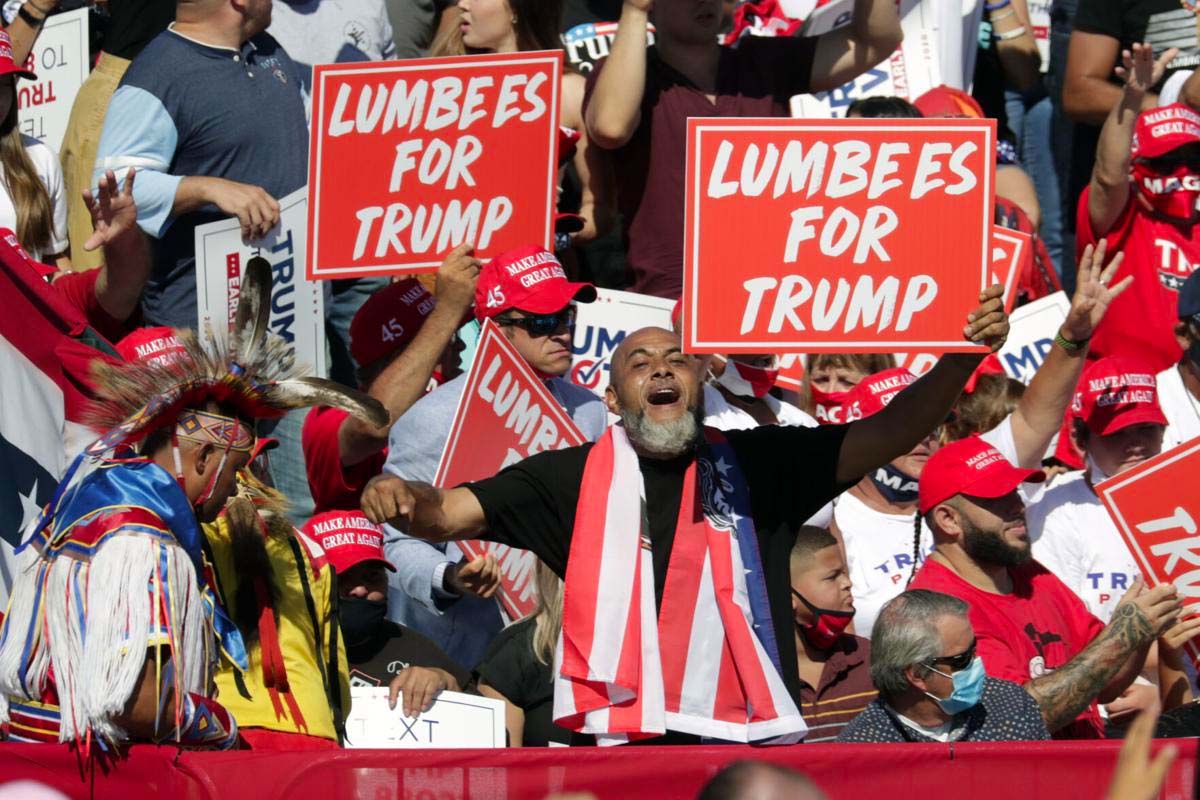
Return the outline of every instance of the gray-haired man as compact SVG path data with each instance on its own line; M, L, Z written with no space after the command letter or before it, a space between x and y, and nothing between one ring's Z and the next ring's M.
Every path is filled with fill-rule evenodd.
M871 676L880 696L839 734L838 742L920 742L1049 740L1050 736L1038 706L1031 695L1016 683L985 676L981 659L975 654L975 637L967 615L969 605L953 596L920 589L904 592L883 606L872 631Z

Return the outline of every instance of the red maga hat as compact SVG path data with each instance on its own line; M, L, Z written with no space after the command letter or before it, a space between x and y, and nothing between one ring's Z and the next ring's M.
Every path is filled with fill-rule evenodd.
M866 376L848 392L843 408L845 421L850 422L872 416L885 408L898 393L918 379L908 369L896 367Z
M426 317L430 315L435 305L435 298L414 278L407 278L388 285L371 296L360 308L352 320L349 333L351 355L358 366L365 366L405 348L415 337Z
M395 573L395 567L386 559L383 548L384 534L381 527L370 522L360 511L331 511L313 516L301 529L322 547L328 560L338 574L343 574L353 566L366 561L378 561Z
M1041 482L1046 479L1043 471L1017 468L1000 452L978 436L974 435L942 446L929 458L920 477L919 486L919 511L923 515L939 504L959 494L970 497L989 498L1003 497L1025 482Z
M1184 104L1178 103L1161 107L1149 109L1140 113L1135 123L1132 150L1132 158L1157 158L1181 146L1200 142L1200 114Z
M114 346L118 353L126 362L139 362L164 365L187 352L177 337L174 330L168 327L147 327L137 329L126 336Z
M532 245L522 247L499 255L482 267L476 287L475 315L480 320L494 317L509 309L515 309L534 314L547 314L559 311L573 301L589 303L596 299L596 290L593 284L569 281L558 259L550 252L539 246Z
M1142 423L1149 423L1166 426L1167 422L1159 404L1154 370L1139 360L1125 357L1109 357L1093 362L1084 371L1073 399L1072 410L1074 416L1084 422L1093 434L1103 436L1115 433L1127 427Z
M19 65L14 62L12 43L10 36L6 31L0 31L0 75L7 75L12 74L32 80L36 80L36 73Z

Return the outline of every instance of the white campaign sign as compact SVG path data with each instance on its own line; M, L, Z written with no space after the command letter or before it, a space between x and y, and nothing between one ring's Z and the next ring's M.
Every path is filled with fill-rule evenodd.
M89 72L89 8L79 9L50 16L36 41L27 64L37 75L37 81L18 80L19 127L22 133L40 140L57 152L61 149L74 100Z
M327 375L323 293L322 284L305 279L307 210L306 190L302 188L280 200L281 221L266 238L247 244L242 241L239 222L235 217L197 227L195 231L196 269L199 325L202 332L208 324L219 331L227 328L231 320L230 309L236 309L241 279L248 259L261 255L272 265L271 330L294 345L298 363L310 366L315 376Z
M1007 374L1027 385L1052 347L1054 337L1065 320L1071 304L1063 291L1056 293L1015 309L1010 316L1010 331L1005 345L998 355Z
M466 748L506 748L503 701L495 699L447 691L442 692L429 710L413 718L404 717L399 699L395 709L388 708L388 687L351 687L352 708L346 720L346 747L351 749Z
M670 300L615 290L599 289L595 303L580 303L576 305L577 314L573 345L573 358L570 376L572 382L603 397L607 385L610 360L614 350L629 333L648 326L671 329L671 313L675 303Z
M791 115L795 118L844 118L849 105L862 97L883 96L897 96L911 101L943 82L936 30L926 18L928 0L914 4L911 0L905 0L901 5L904 40L887 60L866 71L850 82L830 91L798 95L791 98ZM823 15L814 22L817 31L825 27L823 21L849 21L838 9L846 7L852 9L853 3L846 0L836 0L813 13ZM807 23L802 35L817 35L809 32Z

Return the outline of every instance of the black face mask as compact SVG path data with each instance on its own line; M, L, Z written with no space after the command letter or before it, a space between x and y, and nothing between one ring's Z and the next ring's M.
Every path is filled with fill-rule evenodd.
M386 617L387 607L387 600L373 601L364 598L344 597L339 599L339 615L342 634L347 646L360 645L369 641L374 637Z
M918 501L918 481L890 464L886 464L876 469L871 478L882 495L891 503L909 503Z

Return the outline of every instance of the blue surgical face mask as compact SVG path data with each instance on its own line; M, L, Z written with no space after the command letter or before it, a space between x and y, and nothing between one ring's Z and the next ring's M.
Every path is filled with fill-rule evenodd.
M929 669L951 679L954 687L951 696L947 698L939 698L927 692L924 693L936 702L946 714L953 716L968 710L978 704L982 696L986 674L981 658L976 656L968 667L951 675L931 667Z

